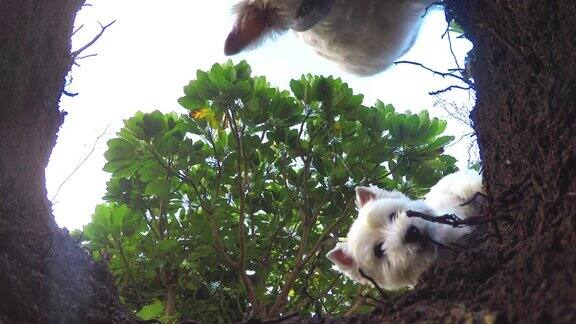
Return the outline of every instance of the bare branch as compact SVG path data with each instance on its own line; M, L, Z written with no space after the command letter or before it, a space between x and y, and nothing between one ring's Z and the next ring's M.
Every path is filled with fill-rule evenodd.
M388 297L384 290L378 285L374 279L367 275L366 275L362 269L358 269L361 276L365 278L370 281L380 294L382 298L386 298Z
M80 26L75 30L74 29L73 33L70 35L73 36L84 27L84 24L83 24Z
M296 263L294 268L287 279L268 313L268 317L274 317L281 312L285 305L288 294L294 283L305 265L318 251L328 235L343 221L354 201L355 197L353 196L347 201L346 206L338 217L318 239L313 247L302 260Z
M471 81L463 77L450 72L443 72L437 71L426 66L420 63L409 61L398 61L394 62L396 65L401 64L407 64L414 65L418 66L444 78L448 76L451 77L455 78L469 85L469 86L473 85Z
M355 302L354 303L348 310L344 315L344 317L348 317L351 316L357 312L360 308L366 304L366 297L360 295L360 296L357 297Z
M245 163L246 159L245 157L243 137L244 137L244 128L240 129L236 121L233 110L227 109L226 108L225 113L229 123L236 142L238 152L237 165L240 178L238 182L239 198L240 199L238 232L239 238L239 255L237 263L236 261L238 271L243 284L246 288L248 297L252 305L252 309L256 316L260 317L264 316L263 312L264 310L257 298L252 282L245 272L246 254L246 242L244 225L246 217L246 205L245 198L246 194L247 172Z
M445 31L442 36L443 38L445 34L446 35L448 40L449 45L449 49L454 60L455 65L458 67L458 70L463 70L461 69L456 56L453 50L450 33L450 23L448 23Z
M250 301L252 310L254 315L261 318L266 314L263 314L264 309L263 308L260 304L256 295L254 287L251 280L250 279L247 275L243 269L243 272L240 272L239 275L245 288L246 288L248 299Z
M467 108L466 106L462 105L458 105L454 102L448 102L438 97L438 99L434 102L433 107L439 107L446 112L449 116L468 128L473 129L471 121L469 117L470 112L471 108Z
M80 56L76 57L75 61L72 63L76 66L80 66L80 64L76 62L82 59L88 58L90 57L94 57L98 55L99 54L93 53L95 54L90 54L82 56Z
M445 5L443 1L436 1L438 2L434 2L427 6L424 13L421 17L422 18L424 18L427 14L431 7L438 5L443 6Z
M63 90L62 93L67 96L70 97L74 97L78 95L78 93L74 92L69 92L65 90Z
M74 51L69 55L74 59L75 59L85 50L91 46L102 36L106 29L112 25L117 21L115 20L110 23L104 26L100 24L101 28L101 31L90 41L79 49L75 51Z
M59 194L62 188L70 179L86 162L91 156L94 152L97 145L101 138L105 135L109 125L107 125L103 131L97 136L94 142L90 151L84 157L60 184L57 189L55 193L50 200L53 205L55 200Z
M468 86L469 87L465 87L454 85L452 85L448 87L440 90L429 92L429 95L437 95L451 90L454 89L470 90L473 89L472 87Z
M234 261L226 252L221 238L220 236L218 227L215 221L213 211L210 207L205 204L204 200L201 195L198 187L188 176L180 174L171 168L154 150L150 150L150 152L155 158L158 163L168 171L172 175L177 177L191 186L198 199L198 202L207 215L213 238L215 248L224 261L225 264L233 268L237 269L239 265L238 262Z
M225 112L229 121L236 143L238 152L237 165L240 178L238 182L239 197L240 201L239 212L239 223L238 230L240 250L238 263L240 272L244 272L245 263L246 245L245 241L244 224L246 215L245 210L245 184L247 180L246 173L245 159L243 143L243 132L239 130L233 111L227 109Z
M428 67L427 67L420 63L408 61L398 61L394 64L409 64L418 66L444 78L449 77L455 78L463 82L469 86L465 87L457 85L452 85L446 88L436 91L429 92L429 95L437 95L449 91L453 89L458 89L469 90L474 89L474 83L470 80L461 76L457 75L452 72L443 72L437 71ZM459 68L455 71L460 71L461 69Z
M405 213L409 217L415 217L420 218L426 220L430 222L443 224L448 225L455 227L473 226L491 223L491 222L505 218L504 216L500 215L494 216L484 215L471 217L464 219L459 218L456 214L447 214L439 216L434 216L415 211L409 210Z

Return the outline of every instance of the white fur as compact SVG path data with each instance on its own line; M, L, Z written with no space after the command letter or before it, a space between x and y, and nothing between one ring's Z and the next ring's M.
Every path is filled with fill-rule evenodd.
M369 76L383 71L412 47L418 34L426 8L432 4L435 0L337 0L330 14L313 28L307 32L296 33L299 38L312 47L317 54L335 62L346 71L363 76Z
M358 75L367 76L375 74L384 70L411 48L417 37L426 10L436 0L336 0L329 14L310 29L303 32L296 32L296 35L313 48L317 54L335 62L342 68L347 71ZM279 31L288 29L294 22L301 0L244 0L240 3L248 3L263 8L274 10L276 19L272 22Z
M438 246L425 238L417 243L405 243L407 229L414 225L422 236L444 244L451 244L469 232L471 228L460 228L429 222L420 218L407 216L405 211L410 210L432 215L454 214L463 219L481 214L482 196L467 205L460 206L473 198L478 192L483 193L481 177L472 170L464 170L449 175L440 180L430 191L424 200L412 200L397 191L390 192L374 187L360 187L356 189L359 212L358 217L351 226L345 243L340 243L326 256L334 262L339 270L358 282L365 284L369 282L359 273L359 269L375 280L378 285L385 289L392 290L416 285L419 277L434 261L438 254ZM375 257L374 249L380 242L385 252L382 258ZM397 217L391 220L389 216L393 213L397 213Z

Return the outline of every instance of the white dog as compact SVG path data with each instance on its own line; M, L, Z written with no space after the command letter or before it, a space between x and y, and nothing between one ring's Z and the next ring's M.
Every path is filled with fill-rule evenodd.
M436 0L265 0L241 0L235 7L237 20L225 43L225 55L233 55L260 43L264 39L291 29L295 31L297 36L313 48L316 53L340 65L344 70L358 75L369 76L383 71L411 48L415 41L426 13Z
M430 222L420 218L407 216L406 211L411 210L434 216L453 214L463 219L479 215L484 204L483 198L477 195L483 192L481 176L471 170L464 170L446 176L433 186L424 200L412 200L398 191L387 191L374 187L357 187L356 192L359 215L352 225L347 236L347 242L339 244L326 255L336 265L339 270L358 282L366 284L368 280L360 274L360 270L375 281L380 287L389 290L415 286L420 275L434 262L438 254L438 245L433 242L449 245L471 231L470 227L456 227Z

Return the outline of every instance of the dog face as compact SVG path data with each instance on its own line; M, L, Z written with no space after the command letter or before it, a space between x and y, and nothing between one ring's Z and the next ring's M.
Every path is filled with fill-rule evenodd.
M406 210L412 210L430 214L434 212L421 200L414 201L397 191L387 191L373 187L356 187L356 193L357 203L359 211L358 217L352 225L347 236L347 242L338 244L327 256L337 266L339 270L358 282L363 283L370 282L359 272L360 268L364 274L372 278L382 288L392 290L415 285L421 273L429 267L436 258L437 250L435 245L429 240L435 230L435 225L421 219L407 217Z
M336 0L242 0L233 8L236 15L236 22L225 43L225 55L234 55L248 48L256 46L261 43L265 39L284 32L290 28L296 31L303 32L312 28L326 17L331 12Z

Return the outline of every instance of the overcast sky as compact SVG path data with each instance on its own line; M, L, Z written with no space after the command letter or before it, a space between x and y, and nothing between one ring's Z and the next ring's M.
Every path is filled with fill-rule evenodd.
M53 210L58 224L69 229L80 228L89 221L95 206L102 201L109 175L102 171L107 140L113 137L122 125L122 120L130 117L137 111L149 112L155 110L185 112L176 101L182 94L182 87L195 77L196 69L207 69L216 62L225 62L228 58L223 55L223 45L234 19L229 10L234 1L166 0L99 0L81 10L77 16L76 27L85 26L73 37L73 50L87 43L100 29L99 23L105 24L117 20L93 46L83 53L98 55L78 61L80 65L73 68L71 73L72 81L66 91L79 94L74 97L63 96L60 108L68 113L62 127L47 170L47 195L51 200L61 183L90 151L99 135L106 131L97 143L94 153L62 187L54 201ZM356 77L339 70L337 66L315 55L313 51L288 32L274 41L267 41L261 48L233 57L234 61L247 60L256 75L265 75L272 85L288 90L289 80L307 73L339 76L357 92L365 95L365 103L370 104L377 99L393 104L399 111L428 109L433 116L446 116L445 111L432 107L437 98L427 95L431 91L441 89L455 83L453 79L444 79L415 66L399 65L373 77L365 78ZM418 62L441 71L456 67L446 39L440 39L446 27L443 11L436 10L429 13L419 38L412 50L401 59ZM443 99L470 106L473 100L467 91L456 90L442 95ZM453 39L453 48L461 63L471 44L465 40ZM458 137L468 130L449 119L449 133ZM451 148L450 153L465 162L467 155L463 144Z

